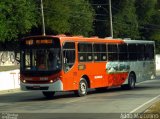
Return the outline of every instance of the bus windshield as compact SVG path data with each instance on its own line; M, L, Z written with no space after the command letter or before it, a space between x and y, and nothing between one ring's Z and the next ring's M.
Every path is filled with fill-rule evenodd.
M60 52L61 47L60 46L60 42L58 38L46 37L28 37L30 38L22 39L21 42L21 71L24 73L32 71L32 72L34 71L33 75L37 73L38 74L41 72L45 71L55 72L60 71L62 66L61 65L61 57Z
M22 51L23 59L24 59L23 63L23 67L22 69L26 71L54 71L52 70L56 71L61 69L60 50L60 48L51 48L49 49L25 49Z

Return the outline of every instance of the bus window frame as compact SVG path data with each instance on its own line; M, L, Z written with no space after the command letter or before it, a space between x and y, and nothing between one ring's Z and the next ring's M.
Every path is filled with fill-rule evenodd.
M93 42L78 42L77 46L78 58L78 62L83 63L89 62L93 62L94 61L93 58ZM91 45L91 52L80 52L79 49L79 45L81 44L85 45L84 44L86 45L87 44ZM85 60L81 61L79 56L81 56L78 54L85 54L85 59L86 57L85 61L83 61ZM87 59L88 54L91 54L91 58L92 56L91 60L87 60L88 58Z
M108 44L106 43L99 43L95 42L97 43L93 43L93 53L92 51L93 57L93 61L96 62L104 62L108 61ZM96 50L96 52L94 50L94 48L95 50L94 45L105 45L105 52L97 52ZM98 55L100 55L100 60L95 60L94 55L95 57L95 53L100 54ZM101 58L102 54L105 54L106 56L106 60L102 60L102 56Z
M64 41L62 44L62 49L61 47L62 51L61 49L62 61L62 68L65 73L69 72L74 66L76 62L76 42L72 41ZM74 57L75 55L74 60L74 61L71 67L67 70L66 71L66 67L65 64L66 60L64 56L64 52L65 50L70 51L68 50L73 50L75 54ZM65 43L74 43L74 49L70 49L64 48Z
M120 44L116 43L112 43L108 44L108 45L107 49L108 47L107 51L108 57L108 61L113 61L114 62L119 61L119 56L118 58L119 53L118 49L119 51L118 46ZM113 52L114 51L110 52L109 49L109 45L116 45L117 49L116 53L115 51ZM113 54L113 53L117 56L116 60L109 60L109 54Z
M128 48L128 44L124 43L122 44L118 44L118 61L121 62L125 62L129 61L129 55ZM122 52L120 52L120 46L122 45L126 45L126 50L125 50ZM124 59L120 59L120 54L122 54L126 55L126 59L122 58Z

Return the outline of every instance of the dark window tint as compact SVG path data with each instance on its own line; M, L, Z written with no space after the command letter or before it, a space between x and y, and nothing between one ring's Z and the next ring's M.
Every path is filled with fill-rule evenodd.
M78 46L78 51L81 52L92 52L92 44L84 43L79 43Z
M119 44L119 46L118 44L119 52L127 52L128 48L127 50L127 44Z
M73 64L75 61L75 50L64 50L64 53L63 51L65 58L65 63L69 64Z
M118 49L117 44L108 44L108 60L110 61L114 61L118 60Z
M106 45L107 44L96 44L96 42L93 46L94 54L94 61L106 61L107 59L107 55L106 50L107 52Z
M128 60L128 51L127 44L120 44L118 45L119 53L119 61L124 61Z
M94 44L93 46L94 50L93 48L94 52L106 52L106 44Z
M136 61L137 59L137 45L135 44L128 44L128 57L130 61Z
M78 53L79 61L82 62L92 61L93 60L92 49L92 44L90 43L79 43L78 46Z
M118 51L117 44L108 44L108 52L117 52Z
M145 58L144 54L145 50L145 45L143 44L138 44L137 47L137 54L138 60L144 60Z
M153 60L154 58L154 45L152 44L146 44L145 47L145 59L148 60Z
M67 42L69 43L65 43L63 47L63 49L75 49L75 43L73 42Z

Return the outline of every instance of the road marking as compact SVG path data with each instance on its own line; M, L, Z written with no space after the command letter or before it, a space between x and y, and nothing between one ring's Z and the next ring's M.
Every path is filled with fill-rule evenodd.
M130 113L134 113L135 112L144 106L150 103L160 97L160 95L157 96L150 100L146 102L140 106L130 112Z

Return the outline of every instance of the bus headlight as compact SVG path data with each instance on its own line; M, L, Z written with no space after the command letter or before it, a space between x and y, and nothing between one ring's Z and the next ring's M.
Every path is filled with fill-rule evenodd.
M26 80L21 81L24 83L26 83Z
M56 78L51 80L50 79L50 83L53 83L59 80L60 80L60 78Z

